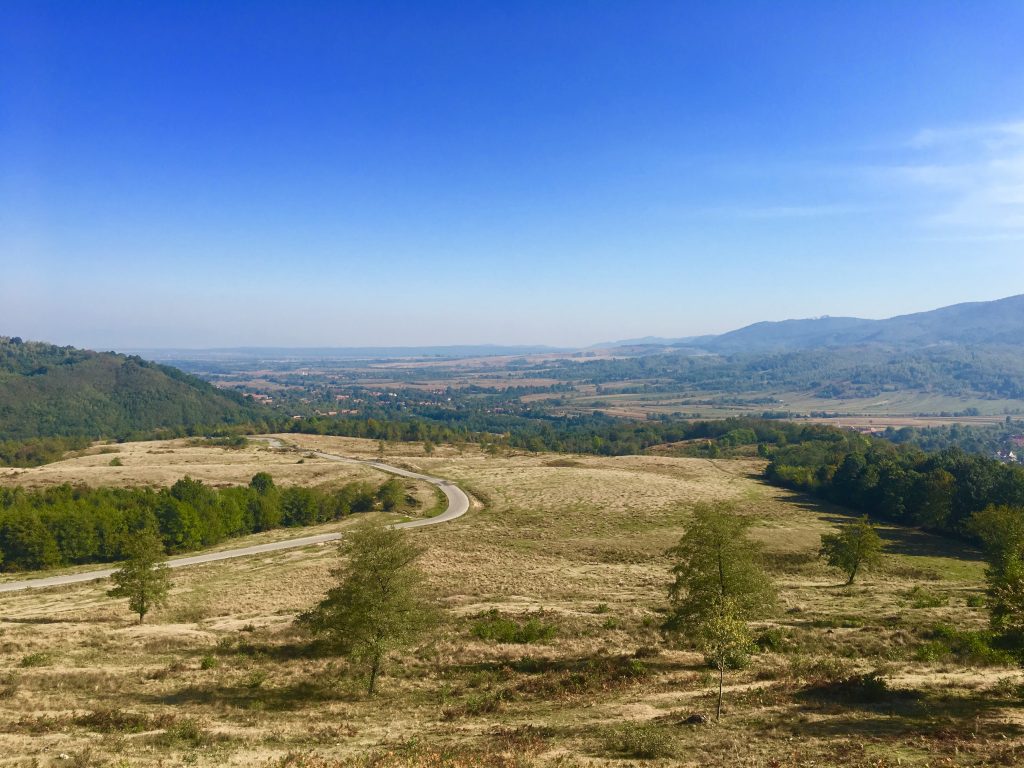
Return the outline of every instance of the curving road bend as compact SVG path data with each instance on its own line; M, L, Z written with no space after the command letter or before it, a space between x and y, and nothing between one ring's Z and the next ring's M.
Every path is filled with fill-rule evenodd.
M320 458L332 461L366 465L387 473L431 483L443 492L447 500L447 510L433 517L394 524L393 528L416 528L448 522L464 515L469 510L469 498L458 486L447 480L388 465L381 462L358 459L317 451L307 451ZM335 532L315 535L191 556L170 559L165 562L170 568L176 568L320 544L341 539L343 534ZM0 583L0 593L81 583L108 578L117 568L107 568L59 576L30 579ZM285 444L274 438L250 438L268 442L272 447L283 448Z

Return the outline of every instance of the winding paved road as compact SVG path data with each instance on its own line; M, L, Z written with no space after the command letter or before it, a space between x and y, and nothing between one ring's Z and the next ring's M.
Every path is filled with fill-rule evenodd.
M469 508L469 499L462 490L448 480L414 472L375 461L356 459L318 451L309 451L317 457L332 461L366 465L385 472L430 483L438 487L447 498L447 509L437 516L395 524L395 528L416 528L448 522L465 514ZM315 535L191 556L166 560L168 567L176 568L234 558L296 548L339 540L343 534L335 532ZM0 583L0 593L73 584L108 578L116 569L108 568L65 575ZM273 447L285 447L281 441L274 438L261 438Z

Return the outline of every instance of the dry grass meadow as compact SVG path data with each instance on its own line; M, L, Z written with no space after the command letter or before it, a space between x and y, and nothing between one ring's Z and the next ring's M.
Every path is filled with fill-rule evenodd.
M412 533L428 550L423 562L428 584L448 619L435 636L392 662L378 697L367 699L343 662L316 655L291 623L296 614L316 602L330 585L335 547L322 546L177 570L171 604L137 627L122 602L105 598L105 583L2 595L0 617L0 765L291 766L765 766L890 766L1015 765L1024 763L1024 712L1020 709L1022 677L1016 667L966 646L958 632L984 628L982 562L948 542L911 531L884 529L890 545L884 569L848 589L815 558L820 536L843 517L839 512L758 482L758 462L653 457L493 456L441 446L428 458L417 445L391 445L386 459L456 481L475 498L472 511L458 521ZM780 613L761 628L764 650L747 669L730 673L722 723L687 723L713 710L713 678L697 653L666 647L658 632L670 564L664 553L686 527L690 505L700 500L731 500L755 521L752 535L763 541L782 596ZM337 484L373 471L255 445L241 451L173 442L114 445L123 466L109 466L114 454L100 451L35 470L0 471L0 482L33 485L57 482L168 484L187 473L212 484L241 483L265 469L280 483ZM544 628L534 643L481 641L473 627L491 609ZM378 454L377 442L287 435L292 444L370 458ZM868 671L880 672L888 687L870 691L843 682Z

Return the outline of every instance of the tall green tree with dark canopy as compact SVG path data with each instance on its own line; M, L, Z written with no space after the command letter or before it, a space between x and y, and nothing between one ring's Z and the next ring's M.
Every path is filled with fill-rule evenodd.
M736 514L731 504L697 504L692 523L677 545L666 553L677 561L672 570L675 579L669 589L670 611L662 629L669 634L681 636L702 650L707 658L719 671L718 713L720 717L725 667L738 665L749 652L751 639L748 622L768 616L776 605L776 591L770 578L762 567L760 546L746 535L751 521Z
M992 629L1001 635L1020 651L1024 651L1024 508L1003 505L997 506L993 505L973 515L969 523L969 530L983 542L988 562L986 573L987 591L987 601Z
M347 533L341 544L344 564L332 572L339 582L315 608L299 616L298 622L323 641L331 651L346 657L366 671L368 695L373 695L388 654L412 643L434 623L435 615L430 604L421 593L422 576L416 564L424 550L411 542L405 533L396 529L371 524L358 527Z
M128 598L130 609L139 615L139 624L143 623L145 615L155 608L166 604L170 586L169 570L164 561L164 550L162 542L158 534L150 529L145 529L130 535L123 548L128 560L111 577L116 586L107 592L108 596L118 598Z
M865 515L855 521L842 525L838 533L822 535L820 554L830 566L843 570L849 576L846 585L851 585L858 573L875 568L880 564L884 544L866 515Z

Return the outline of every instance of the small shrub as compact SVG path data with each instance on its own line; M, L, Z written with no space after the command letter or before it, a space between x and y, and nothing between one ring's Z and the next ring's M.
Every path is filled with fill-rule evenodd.
M16 695L20 685L20 677L14 673L0 674L0 699L7 699L12 698Z
M121 458L115 457L109 461L108 465L114 467L118 467L123 466L123 462Z
M816 657L800 655L790 658L790 674L794 679L808 682L814 685L829 684L848 677L851 673L850 665L847 661L833 656Z
M912 607L917 608L931 608L945 606L948 602L948 597L927 590L918 585L905 594L911 602Z
M19 661L19 666L25 668L48 666L53 662L49 654L44 652L35 652L26 655Z
M977 608L983 608L986 604L986 598L984 594L976 593L972 593L966 598L965 602L968 607Z
M651 724L630 723L620 728L608 739L607 744L608 751L624 757L639 759L649 759L670 758L676 756L677 748L675 737L667 730Z
M212 740L211 734L203 728L197 720L190 718L185 718L175 722L166 728L165 732L158 737L158 741L167 745L182 744L193 747L199 747L209 744Z
M602 656L582 661L568 668L551 668L546 662L524 659L514 665L518 672L537 673L537 677L523 681L517 686L517 690L525 695L541 698L559 698L599 691L609 691L623 687L638 679L645 677L648 673L647 667L638 659L628 656Z
M879 672L873 671L868 673L854 674L836 680L809 686L804 692L805 696L822 699L831 702L862 703L877 703L890 698L891 692L886 681Z
M593 609L593 613L598 614L605 614L610 612L610 606L606 603L603 602L596 605Z
M632 656L636 659L654 658L661 654L661 649L656 646L639 646Z
M200 661L200 669L207 670L215 669L219 664L218 659L211 654L205 654Z
M261 688L266 681L268 676L267 672L262 669L256 669L249 674L244 683L245 687L255 690Z
M173 715L167 715L152 717L137 713L126 712L116 708L102 708L77 716L73 720L74 724L95 731L103 733L136 733L160 727L165 727L173 723L174 719Z
M479 639L490 642L525 644L549 641L557 635L557 627L552 624L544 623L541 619L542 614L532 615L524 620L502 615L495 609L480 616L472 627L472 634Z
M760 651L781 652L785 645L785 633L781 628L775 627L770 627L761 632L755 639L755 643Z

